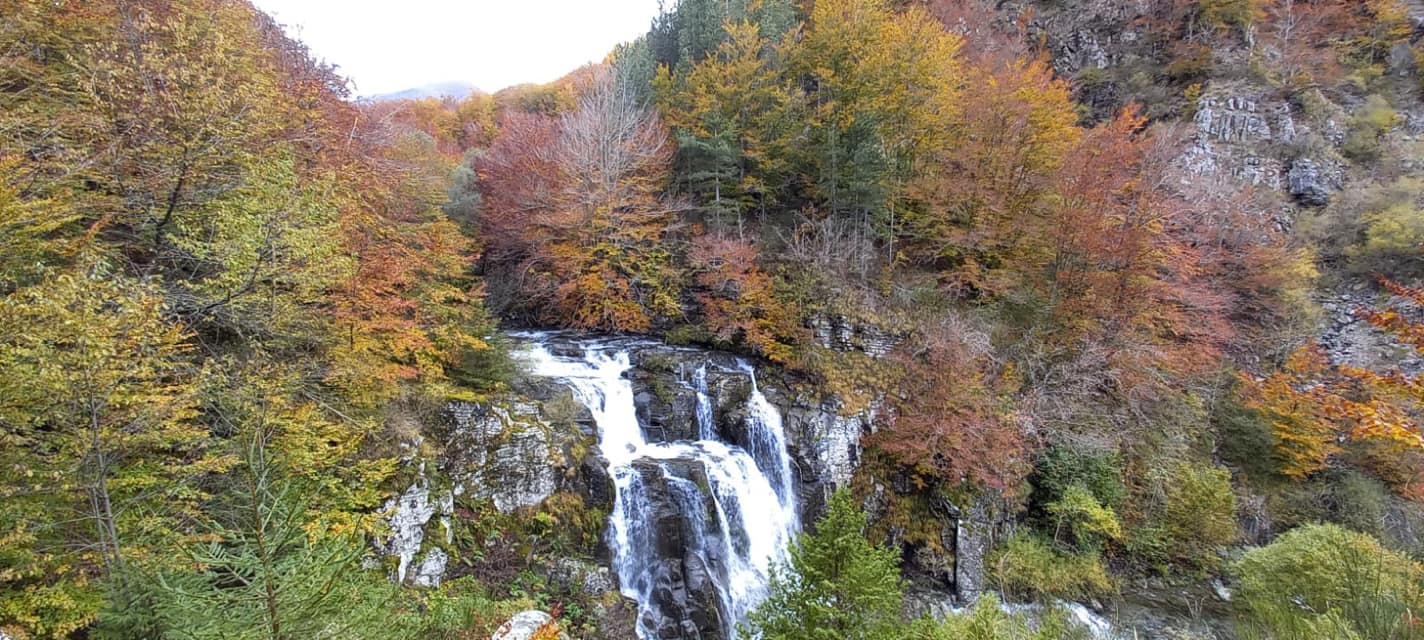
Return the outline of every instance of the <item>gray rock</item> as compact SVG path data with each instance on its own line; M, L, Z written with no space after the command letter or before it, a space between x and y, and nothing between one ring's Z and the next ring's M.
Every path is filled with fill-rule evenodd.
M523 403L500 406L456 402L448 406L454 425L447 447L447 472L474 496L489 499L500 512L509 513L519 508L538 505L557 489L560 465L554 454L550 434L551 427L540 417L536 406Z
M783 401L791 406L781 406L785 428L802 487L803 522L813 522L832 492L848 485L860 463L862 454L861 439L865 434L873 432L877 410L873 407L855 415L842 415L839 410L839 403L833 400L815 401L808 398L798 397Z
M961 604L973 603L984 592L987 556L1000 523L994 496L982 494L976 497L968 509L964 509L958 519L956 529L954 574L955 578L955 594Z
M821 347L841 352L859 351L874 358L882 358L903 340L905 336L868 324L857 324L845 316L820 314L812 317L808 322L817 342Z
M1396 369L1408 374L1424 373L1424 361L1414 349L1399 342L1397 338L1373 325L1359 315L1358 311L1386 307L1396 308L1413 321L1424 321L1424 309L1417 308L1408 300L1396 297L1380 300L1367 281L1360 281L1351 286L1342 286L1331 296L1321 300L1321 308L1334 309L1324 320L1319 337L1319 342L1332 363L1382 371Z
M411 565L425 538L424 526L436 512L437 503L431 501L429 488L423 476L418 479L400 495L387 501L381 510L387 512L386 521L391 534L382 540L378 540L376 546L383 555L399 557L399 562L393 577L397 582L404 582Z
M716 518L698 518L697 509L686 509L687 495L674 495L675 488L668 476L688 481L697 486L708 486L705 471L696 460L670 460L659 463L647 460L633 462L647 491L649 518L655 531L657 560L649 569L652 584L651 605L644 613L643 625L657 637L696 640L716 640L727 636L729 613L723 610L711 566L719 561L714 557L703 557L690 541L718 535L706 527L716 527ZM703 495L705 515L715 508L709 496ZM702 553L715 553L715 549L702 549Z
M606 567L600 566L574 558L564 557L554 560L548 569L549 578L569 592L578 592L595 599L599 599L611 592L618 591L610 570Z
M423 587L437 587L444 578L449 556L444 550L438 547L434 547L427 552L418 565L412 578L412 585Z
M1211 83L1197 102L1194 119L1195 133L1175 163L1182 172L1182 183L1195 188L1210 188L1252 186L1279 190L1288 187L1286 166L1280 151L1310 132L1296 121L1291 104L1266 87L1240 81Z
M698 428L695 417L696 392L680 385L670 384L664 378L639 371L633 376L635 410L646 439L651 442L670 442L678 440L697 440Z
M1398 43L1390 50L1387 60L1387 69L1390 74L1401 77L1407 77L1413 74L1417 66L1414 52L1408 41Z
M495 633L491 636L491 640L530 640L539 630L552 621L552 617L543 611L529 610L516 614L497 629ZM560 640L568 640L567 634L561 631L559 635Z
M1288 192L1302 204L1319 207L1329 204L1332 194L1339 190L1342 176L1338 169L1332 170L1309 158L1299 158L1292 163L1286 177Z
M1237 94L1204 96L1198 100L1195 122L1199 130L1209 138L1229 142L1244 142L1252 140L1268 141L1273 139L1272 128L1260 105L1254 97Z
M1230 602L1232 598L1232 591L1219 578L1212 580L1211 585L1214 595L1223 602Z

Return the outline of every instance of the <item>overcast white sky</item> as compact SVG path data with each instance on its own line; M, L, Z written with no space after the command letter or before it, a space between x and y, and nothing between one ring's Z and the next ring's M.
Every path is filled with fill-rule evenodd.
M334 64L355 82L357 96L386 93L438 82L464 81L490 92L518 83L551 81L587 62L599 62L614 46L645 33L659 6L656 0L254 0L255 5L273 15L308 46L318 58Z

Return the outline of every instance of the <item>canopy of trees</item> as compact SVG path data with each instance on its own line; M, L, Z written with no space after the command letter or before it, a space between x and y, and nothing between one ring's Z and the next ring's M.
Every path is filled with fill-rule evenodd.
M0 0L0 638L261 638L464 637L493 613L488 583L413 595L358 567L399 471L401 431L449 400L481 401L512 391L496 323L649 334L760 357L811 403L873 418L851 487L795 549L750 627L768 638L1072 637L1074 629L1052 613L1034 625L986 600L966 617L904 624L902 569L945 583L952 536L967 510L992 505L1025 529L997 540L990 577L1007 596L1045 601L1111 595L1124 577L1229 575L1243 585L1240 626L1270 637L1415 637L1396 624L1417 612L1424 492L1424 380L1402 366L1424 350L1421 217L1415 128L1424 37L1400 0L1178 0L1139 4L1137 57L1067 75L1032 9L1070 11L1074 2L995 3L984 0L682 0L665 7L645 35L555 82L457 98L354 102L344 79L245 0ZM1271 189L1219 185L1183 168L1184 129L1209 83L1254 81L1319 131L1279 146L1347 168L1359 188L1309 212ZM1335 279L1377 275L1383 305L1347 310L1412 352L1375 367L1338 363L1310 339L1319 268ZM1375 582L1378 594L1320 578L1342 560L1383 559L1391 570L1334 579ZM1353 528L1305 527L1230 564L1222 550L1320 520ZM519 575L503 591L522 594L531 576ZM1284 602L1320 601L1306 617ZM567 522L602 522L591 509ZM1325 591L1291 590L1302 579Z

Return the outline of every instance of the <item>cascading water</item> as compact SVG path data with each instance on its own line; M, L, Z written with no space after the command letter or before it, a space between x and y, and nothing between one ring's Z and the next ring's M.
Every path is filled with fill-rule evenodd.
M550 351L548 334L521 334L529 343L524 355L534 375L555 379L569 386L578 400L588 408L599 430L599 449L608 463L616 492L609 523L608 540L622 592L639 603L638 637L655 638L662 575L658 572L660 536L655 522L650 483L660 483L683 517L683 562L686 573L703 572L714 582L719 614L730 618L718 626L730 638L736 638L735 627L766 595L770 566L782 560L799 525L792 475L780 415L756 386L753 369L743 362L739 371L750 378L742 447L723 441L716 432L705 364L694 373L691 385L697 394L696 411L698 441L648 442L637 419L633 387L625 374L631 367L627 343L609 339L577 339L580 356Z

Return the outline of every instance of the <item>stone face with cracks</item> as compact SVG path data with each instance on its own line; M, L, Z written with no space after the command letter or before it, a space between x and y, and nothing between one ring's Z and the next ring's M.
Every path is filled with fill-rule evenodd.
M1292 163L1286 177L1288 192L1302 204L1319 207L1329 204L1332 195L1340 189L1343 178L1339 167L1330 167L1309 158L1299 158Z
M426 587L438 587L444 577L449 558L447 552L437 546L427 552L416 568L411 581L415 586Z
M706 558L700 557L692 540L709 534L695 529L701 524L690 519L677 499L671 494L664 468L673 476L704 486L708 483L705 472L696 460L675 460L663 462L663 467L652 461L641 460L634 463L634 467L642 477L651 511L648 518L656 532L657 563L647 569L651 574L653 609L647 613L646 627L653 630L657 638L715 640L726 637L727 612L722 610L721 601ZM709 497L705 497L708 513L714 508Z
M421 477L398 497L390 499L382 508L389 514L386 519L392 534L377 545L383 554L397 557L399 562L393 577L397 582L403 582L425 538L425 527L436 511L436 503L431 501L428 483Z
M985 588L985 572L987 556L993 541L995 526L992 505L987 497L979 496L961 515L956 526L955 557L955 593L960 603L971 603L976 601Z
M559 480L548 424L541 419L537 406L526 403L511 403L508 407L455 402L449 408L454 424L447 447L453 455L447 456L446 471L476 497L489 499L500 512L509 513L519 508L538 505L555 491Z

